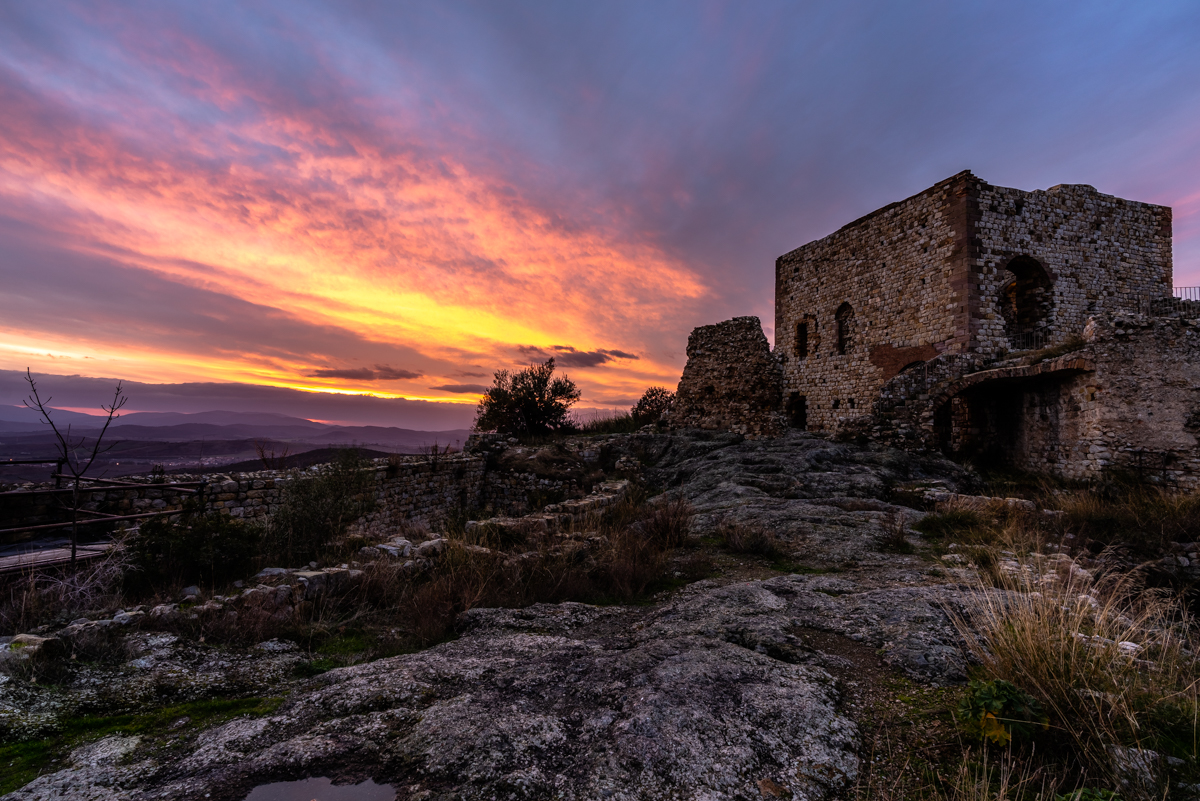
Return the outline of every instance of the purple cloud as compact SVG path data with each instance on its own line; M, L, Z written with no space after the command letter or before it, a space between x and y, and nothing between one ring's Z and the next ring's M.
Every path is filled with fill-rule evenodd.
M422 373L380 365L376 365L374 369L368 368L345 368L317 369L305 374L310 377L364 381L381 381L404 380L422 377Z
M432 386L430 389L462 394L476 394L486 392L490 387L485 385L477 384L447 384L439 386Z

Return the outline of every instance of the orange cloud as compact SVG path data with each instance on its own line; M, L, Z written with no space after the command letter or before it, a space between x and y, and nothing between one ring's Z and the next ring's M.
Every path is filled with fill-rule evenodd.
M89 335L87 325L40 331L2 329L12 349L100 356L125 374L169 380L217 379L316 389L338 389L462 401L452 375L466 364L485 366L485 371L522 361L516 344L558 355L590 395L636 393L648 383L673 384L680 365L653 355L653 331L710 291L696 274L651 247L624 239L603 217L580 222L549 212L502 180L453 156L376 138L384 119L367 131L342 130L335 137L310 118L280 114L214 131L179 129L167 144L146 141L132 125L96 129L68 117L47 130L42 100L28 95L15 98L23 109L1 127L0 199L7 208L26 209L31 223L52 229L61 250L110 259L178 285L254 303L313 326L347 331L378 345L401 345L420 356L420 363L388 366L388 387L380 390L381 369L365 355L351 352L267 353L248 340L233 348L165 346ZM212 102L233 103L236 92L210 84Z

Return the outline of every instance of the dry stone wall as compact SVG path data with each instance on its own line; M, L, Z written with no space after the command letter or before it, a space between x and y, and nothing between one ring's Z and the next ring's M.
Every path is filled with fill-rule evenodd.
M1009 345L1000 308L1000 289L1013 275L1004 267L1018 256L1034 258L1050 276L1052 301L1047 327L1047 345L1081 333L1089 318L1102 313L1137 312L1149 299L1172 295L1172 209L1102 194L1089 185L1060 185L1041 192L993 186L977 179L972 185L972 202L976 209L972 242L972 349L983 354L1004 351Z
M374 473L376 510L357 524L361 531L369 531L389 521L409 520L437 527L458 511L478 508L482 497L486 464L484 457L469 455L447 455L436 457L407 457L398 461L376 460L367 469ZM277 510L288 482L297 478L289 471L258 471L246 473L171 476L183 486L123 478L130 486L89 486L82 509L106 514L127 515L158 511L180 511L186 501L200 497L204 508L238 518L263 521ZM53 497L24 491L0 495L0 528L63 521L63 508Z
M673 409L666 418L668 427L734 431L750 438L779 436L787 427L781 411L781 370L772 353L757 317L739 317L714 325L698 327L690 334L687 349L688 359L680 380Z
M969 172L941 182L917 195L885 207L825 237L781 256L776 262L776 352L784 371L784 398L803 397L809 430L833 430L839 417L852 417L868 410L880 387L909 363L933 358L940 353L966 350L966 325L960 263L961 237L955 223L962 213ZM837 313L846 304L851 313L839 344Z
M1032 192L993 186L965 171L907 199L879 209L832 234L781 256L776 263L776 353L783 368L785 406L802 405L807 429L831 432L872 405L884 385L907 367L947 354L972 354L988 359L1002 358L1007 351L1058 344L1080 335L1088 319L1097 314L1144 310L1153 298L1172 293L1171 209L1104 195L1087 185L1063 185Z

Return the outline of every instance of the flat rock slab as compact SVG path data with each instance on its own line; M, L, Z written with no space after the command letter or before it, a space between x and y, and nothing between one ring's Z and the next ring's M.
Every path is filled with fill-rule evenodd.
M855 781L859 768L857 727L838 711L839 690L824 666L829 658L806 643L803 631L814 626L843 633L878 648L896 667L928 680L950 680L961 674L963 658L944 608L961 600L953 586L860 591L849 581L831 576L782 576L775 579L717 587L701 581L655 611L565 603L517 610L473 610L460 618L461 638L423 652L331 671L296 691L273 717L235 720L202 733L182 750L167 755L147 743L123 756L123 762L89 759L31 783L9 799L241 799L257 783L315 776L392 782L403 799L759 799L762 786L787 788L797 800L838 798Z

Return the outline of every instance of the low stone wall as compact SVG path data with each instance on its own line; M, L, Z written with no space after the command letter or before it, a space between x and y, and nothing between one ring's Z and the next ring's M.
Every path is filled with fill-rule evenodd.
M476 456L455 454L391 464L382 459L376 462L375 509L352 526L352 533L371 535L392 530L403 521L422 523L433 529L444 526L450 518L479 507L486 465L485 459Z
M306 473L269 470L234 474L177 475L170 477L178 484L122 479L128 486L101 486L95 482L85 488L84 510L109 515L128 515L157 511L179 511L190 499L201 498L204 508L239 518L263 521L277 510L287 484ZM480 456L456 454L433 457L407 457L400 461L376 460L367 469L374 473L376 509L357 525L366 531L389 522L408 520L438 527L459 510L480 508L486 460ZM69 513L57 498L69 503L70 491L49 495L25 491L0 494L0 529L64 521Z

